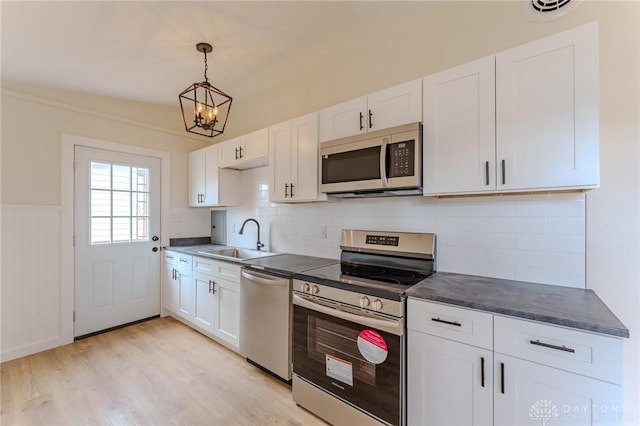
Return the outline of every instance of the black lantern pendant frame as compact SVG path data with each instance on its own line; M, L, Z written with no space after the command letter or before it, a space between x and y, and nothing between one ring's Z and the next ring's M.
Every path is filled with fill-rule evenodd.
M205 81L193 84L186 89L179 95L179 99L186 131L197 134L209 137L214 137L223 133L225 129L232 102L232 98L228 95L210 84L207 77L207 53L213 52L212 46L207 43L198 43L195 48L204 54L204 58L205 68L204 73Z

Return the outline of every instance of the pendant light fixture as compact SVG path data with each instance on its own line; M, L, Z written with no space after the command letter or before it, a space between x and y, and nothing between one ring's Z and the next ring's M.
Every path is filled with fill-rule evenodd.
M228 95L210 84L207 77L208 64L207 63L207 54L213 51L212 45L207 43L197 43L196 49L204 54L204 75L205 81L193 84L186 89L179 95L179 99L186 131L197 134L209 137L214 137L223 133L225 128L232 102L232 98Z

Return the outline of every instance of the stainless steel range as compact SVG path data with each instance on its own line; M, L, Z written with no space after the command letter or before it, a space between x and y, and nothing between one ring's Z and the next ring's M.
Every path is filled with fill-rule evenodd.
M342 230L340 263L314 269L297 274L293 287L294 320L293 325L293 398L296 403L335 425L405 424L405 414L404 291L435 271L435 234L352 230Z

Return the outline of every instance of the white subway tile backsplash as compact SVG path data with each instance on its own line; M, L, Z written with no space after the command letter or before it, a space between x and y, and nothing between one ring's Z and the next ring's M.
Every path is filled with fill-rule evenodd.
M548 232L548 217L516 217L516 232L522 234L544 234Z
M437 236L437 269L443 271L578 287L585 287L585 199L583 194L536 195L471 198L440 199L425 197L413 197L362 199L331 199L326 202L298 204L276 204L268 202L269 169L265 167L242 172L243 206L228 208L229 244L251 247L255 244L255 231L249 231L242 236L230 232L234 223L237 229L245 218L254 217L261 223L261 237L271 250L338 259L340 255L340 236L343 228L421 232L434 232Z

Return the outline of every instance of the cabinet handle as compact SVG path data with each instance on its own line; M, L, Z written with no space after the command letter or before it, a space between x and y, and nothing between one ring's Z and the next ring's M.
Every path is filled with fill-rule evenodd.
M171 255L166 255L166 258L173 260L175 258Z
M238 147L236 147L235 150L235 158L237 161L238 157Z
M177 272L175 268L172 268L172 279L175 280L177 279Z
M461 327L462 324L456 321L451 321L443 320L439 318L431 318L432 321L442 323L459 327Z
M216 282L213 280L211 280L212 288L211 287L211 292L212 294L216 294L216 290L215 285L216 287Z
M481 387L485 387L485 358L483 357L481 357Z
M488 186L490 184L489 173L489 161L486 161L485 164L485 184Z
M239 158L241 159L243 158L243 154L242 153L243 149L241 145L239 148Z
M290 185L290 196L292 199L294 195L293 188L294 190L294 186L292 182Z
M506 183L506 176L505 165L505 161L504 158L501 162L502 170L502 184L505 185Z
M361 111L359 114L359 121L360 119L359 124L360 130L363 130L364 129L363 122L363 115Z
M544 347L553 349L567 352L571 353L575 353L575 349L570 348L563 345L564 346L559 346L542 342L538 340L530 340L529 342L530 344Z
M371 129L373 125L372 124L372 110L370 109L368 110L369 116L369 128Z
M501 393L504 394L505 392L505 377L504 372L505 368L504 367L504 363L500 363L501 384Z
M285 195L284 195L286 199L288 196L288 184L285 183Z
M181 258L179 261L182 263L187 263L189 262L185 259Z

